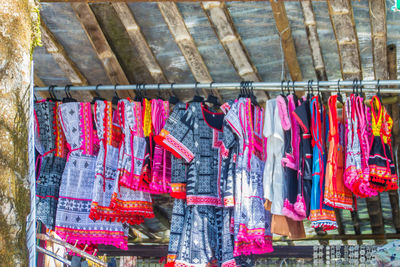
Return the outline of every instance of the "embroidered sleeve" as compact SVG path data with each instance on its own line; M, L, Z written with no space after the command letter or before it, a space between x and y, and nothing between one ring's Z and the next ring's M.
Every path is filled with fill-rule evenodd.
M190 163L194 157L194 138L193 134L194 120L194 115L190 108L188 109L181 118L181 119L172 125L169 131L165 128L161 131L160 135L164 138L163 142L163 146L176 156L179 158L183 158L186 162Z
M230 109L227 113L225 117L225 121L228 122L228 123L233 131L238 137L242 137L242 133L240 120L238 110L238 102L236 102L232 104Z

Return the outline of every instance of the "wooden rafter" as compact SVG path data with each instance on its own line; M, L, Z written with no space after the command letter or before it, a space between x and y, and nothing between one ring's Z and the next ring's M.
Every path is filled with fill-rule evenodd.
M323 80L328 80L327 74L321 48L317 31L317 25L314 12L312 5L312 0L302 0L304 1L299 1L301 5L303 13L304 19L304 23L309 45L311 52L314 67L317 79L322 81Z
M54 35L46 25L42 19L41 21L41 27L42 41L47 52L52 55L53 58L65 75L68 78L72 85L88 85L88 81L76 65L70 58L62 45L58 41ZM81 91L83 92L74 92L71 94L83 101L89 101L92 99L92 95L88 92Z
M350 0L328 0L328 9L337 44L341 68L342 76L343 80L356 79L362 79L362 71L358 40L356 32L353 11Z
M389 77L388 71L387 56L387 37L386 14L386 0L369 0L369 9L371 29L372 50L373 58L373 62L375 79L387 80Z
M113 3L112 5L118 15L128 34L130 38L132 43L135 47L139 54L144 64L148 70L150 74L154 79L156 83L169 83L160 65L149 46L144 36L141 31L140 27L136 21L127 3Z
M98 57L102 63L107 74L111 82L115 84L121 84L125 85L130 83L129 82L120 64L117 59L101 29L95 16L88 3L70 3L76 15L87 35ZM134 92L124 91L120 91L120 95L123 97L129 97L134 96Z
M219 2L215 1L213 2L202 2L201 6L205 12L218 38L225 50L229 58L240 77L244 80L257 82L262 81L255 66L252 62L244 45L233 23L229 12L224 2ZM265 99L266 92L257 91L257 97Z
M187 62L196 81L201 82L207 83L212 82L212 78L206 65L191 35L188 30L181 14L175 2L159 2L158 6L165 21L171 33ZM213 89L214 94L222 101L221 97L217 90ZM208 94L207 90L203 89L204 94Z
M70 58L67 54L64 48L58 41L51 31L47 27L43 20L41 20L41 25L42 41L48 53L52 55L56 62L62 70L73 85L86 85L89 83L82 73L75 64Z
M288 18L286 12L284 1L280 1L270 0L270 2L275 19L275 23L279 33L281 39L285 60L289 69L290 74L293 81L302 81L302 75L300 67L297 58L294 42L291 31L291 29Z

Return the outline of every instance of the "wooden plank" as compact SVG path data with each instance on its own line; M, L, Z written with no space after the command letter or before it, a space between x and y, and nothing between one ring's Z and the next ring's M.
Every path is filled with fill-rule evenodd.
M56 62L60 67L72 84L73 85L87 85L88 81L87 80L82 73L77 67L74 62L70 59L62 45L58 41L51 31L47 27L43 20L41 20L41 27L40 25L42 36L42 41L48 53L52 55Z
M334 32L338 48L340 64L341 66L342 78L345 80L357 79L362 80L362 71L358 40L356 32L353 11L351 3L351 0L328 0L328 9L330 18Z
M213 28L218 38L225 50L236 71L243 80L257 82L262 81L255 66L252 62L248 53L234 25L229 12L224 2L203 2L201 5L207 16L209 21ZM256 91L255 93L258 98L265 102L266 92Z
M99 3L106 2L103 0L42 0L39 2L48 2L53 3L60 2L64 3L68 2L71 3L75 2L94 3ZM118 2L163 2L166 0L108 0L107 2L117 3ZM176 0L171 2L194 2L198 3L199 2L203 2L204 0ZM249 2L253 2L264 1L262 0L232 0L235 1Z
M187 62L196 81L206 83L212 82L212 78L206 65L198 50L198 49L191 35L188 30L182 16L175 2L159 2L158 6L165 21L171 33ZM222 98L216 89L213 89L213 92L219 99L222 103ZM207 90L203 89L203 94L208 95Z
M304 19L304 23L309 45L310 47L313 63L317 79L323 81L328 80L327 74L321 48L317 31L317 24L311 0L302 0L304 1L299 1L302 8Z
M369 9L371 29L372 50L374 71L375 79L387 80L389 77L388 71L387 48L386 44L387 42L386 7L386 0L369 0Z
M285 60L289 69L290 74L292 80L297 81L302 81L302 75L300 67L297 58L294 42L291 31L291 29L288 18L286 12L284 1L279 1L269 0L273 11L276 26L278 30L282 43L282 47L284 54Z
M110 80L113 84L120 84L125 85L130 84L122 68L103 33L101 29L93 12L90 7L87 3L80 3L76 2L74 3L70 3L76 15L87 35L92 45L95 50L98 57L102 63L108 76ZM134 96L134 92L124 91L119 91L119 95L122 97L130 97Z
M113 3L112 5L118 15L128 34L133 44L140 55L142 60L146 66L151 75L154 79L156 83L169 83L160 65L154 55L141 31L140 27L136 21L129 7L126 3Z
M46 25L42 19L40 24L41 31L42 41L47 52L51 54L57 64L64 73L71 83L73 85L88 85L88 81L83 74L76 65L70 58L62 45L58 41L54 35ZM91 101L92 97L91 93L87 91L83 91L79 92L71 92L71 95L82 101Z

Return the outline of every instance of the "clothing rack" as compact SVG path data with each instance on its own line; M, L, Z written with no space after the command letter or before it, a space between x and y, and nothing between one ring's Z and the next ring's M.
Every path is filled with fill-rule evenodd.
M339 87L341 92L353 92L353 86L363 87L362 92L376 93L378 89L382 93L400 93L400 80L359 80L357 84L352 80L339 81L315 81L311 82L307 81L292 81L270 82L250 82L250 86L255 90L272 91L281 91L283 86L284 91L289 86L290 89L296 88L297 91L307 91L308 85L311 85L315 89L319 87L321 92L337 92ZM212 83L182 83L160 84L143 84L121 85L109 85L87 86L72 86L68 89L71 91L120 90L164 90L187 89L207 89L230 90L236 90L240 89L242 85L240 82L230 83ZM35 87L35 91L48 91L50 87ZM57 91L64 91L66 87L56 86L51 89ZM392 86L397 88L379 88L382 87Z

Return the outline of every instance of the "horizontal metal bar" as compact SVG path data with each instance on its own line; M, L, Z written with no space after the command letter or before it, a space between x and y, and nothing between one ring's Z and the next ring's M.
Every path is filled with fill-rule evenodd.
M37 251L47 255L65 264L69 266L71 266L71 261L60 256L54 253L53 252L43 248L37 245L36 244Z
M97 86L97 90L101 91L104 90L136 90L140 89L144 90L189 89L208 89L231 90L239 90L242 84L237 82L235 83L206 83L170 84L148 84L116 85L101 85ZM340 91L347 92L352 92L353 81L319 81L319 83L313 81L312 85L315 91L318 85L319 85L321 92L336 92L338 87L348 87L346 88L340 88ZM252 85L255 90L278 91L282 91L281 82L253 82ZM379 90L383 93L400 93L400 80L383 80L379 82L379 86L396 86L399 88L382 88ZM377 92L376 88L378 84L377 80L363 80L358 84L364 87L364 86L368 86L368 88L363 88L363 92ZM293 86L299 91L307 91L308 81L302 81L294 82L290 81L289 87L292 91ZM71 86L70 91L85 91L89 90L94 91L96 90L96 86ZM48 91L50 87L35 87L35 91ZM54 87L54 91L64 91L66 87L59 86ZM284 90L287 88L288 82L283 83Z

